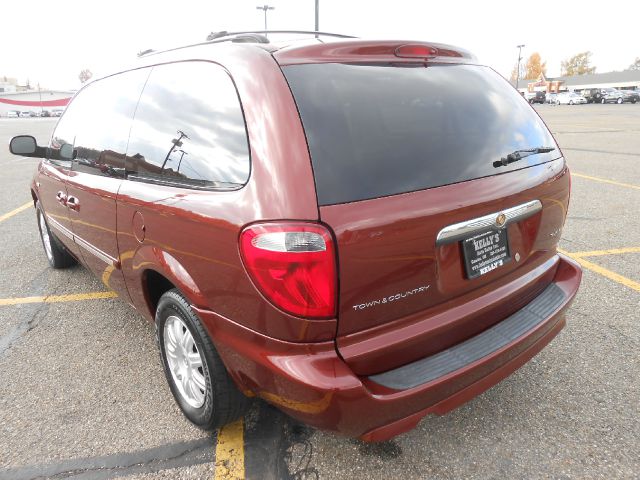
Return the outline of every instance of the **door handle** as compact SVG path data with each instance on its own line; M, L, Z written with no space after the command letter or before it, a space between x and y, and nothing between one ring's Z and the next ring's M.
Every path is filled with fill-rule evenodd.
M79 211L80 205L80 204L77 198L72 196L69 196L66 200L66 204L70 209L75 211Z
M56 197L57 201L63 205L66 205L67 201L67 197L66 194L62 191L58 191L56 195Z

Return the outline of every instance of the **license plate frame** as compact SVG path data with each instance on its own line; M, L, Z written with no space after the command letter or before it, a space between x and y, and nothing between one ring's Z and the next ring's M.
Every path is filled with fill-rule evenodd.
M511 261L511 257L507 229L491 229L477 234L463 240L462 245L465 267L467 278L472 279L477 278L505 265Z

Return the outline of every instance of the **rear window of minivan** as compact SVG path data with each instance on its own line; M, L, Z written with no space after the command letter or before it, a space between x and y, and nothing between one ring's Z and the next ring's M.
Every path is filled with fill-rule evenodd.
M512 171L558 158L560 153L552 136L537 114L508 82L490 68L474 65L343 64L328 63L285 66L283 70L298 107L310 150L319 204L326 205L357 201L436 187ZM554 147L552 152L532 155L506 166L494 167L494 162L517 150L535 147Z

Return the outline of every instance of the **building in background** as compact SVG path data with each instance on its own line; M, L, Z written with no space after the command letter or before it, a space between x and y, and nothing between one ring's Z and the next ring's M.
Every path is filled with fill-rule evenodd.
M75 92L71 91L49 90L40 90L17 91L17 89L13 91L0 91L0 117L6 117L9 111L34 112L39 116L43 110L50 111L57 109L64 109L71 99Z
M522 93L531 93L537 91L551 92L574 91L579 92L585 89L592 88L617 88L623 90L640 90L640 70L627 70L625 71L600 73L570 76L564 76L553 78L546 78L543 74L535 80L520 80L518 83L518 90Z

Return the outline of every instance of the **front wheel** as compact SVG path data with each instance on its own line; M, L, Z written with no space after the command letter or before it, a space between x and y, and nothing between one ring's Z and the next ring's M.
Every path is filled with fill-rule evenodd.
M616 102L619 104L622 104L623 103L623 99L622 98L618 98Z
M44 212L39 202L36 202L36 211L38 227L42 243L48 260L51 266L56 269L62 269L73 265L77 263L75 258L70 254L60 242L51 232L46 221Z
M197 426L205 430L216 429L242 416L250 404L249 399L240 392L228 374L214 346L199 319L192 310L189 303L177 290L173 289L163 294L159 301L156 313L156 333L165 374L173 396L186 417Z

